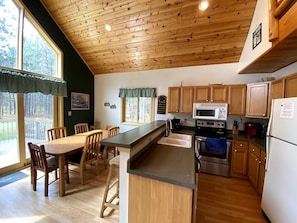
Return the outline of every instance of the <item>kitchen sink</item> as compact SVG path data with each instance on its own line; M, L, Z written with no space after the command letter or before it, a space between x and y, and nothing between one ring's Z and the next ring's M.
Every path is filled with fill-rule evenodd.
M192 138L192 135L180 134L175 133L171 133L167 138L179 139L184 140L190 140L191 142Z
M172 146L187 148L191 148L192 146L192 137L191 135L179 134L173 133L175 134L171 134L167 137L162 137L158 142L158 144L160 144Z

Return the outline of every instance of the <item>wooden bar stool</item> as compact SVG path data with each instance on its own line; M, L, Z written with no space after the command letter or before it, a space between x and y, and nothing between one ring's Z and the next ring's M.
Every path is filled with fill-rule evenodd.
M102 204L100 213L100 217L102 218L105 210L107 207L113 208L111 209L119 210L119 202L115 203L111 203L115 200L113 199L119 198L119 163L120 155L119 155L109 160L111 161L109 161L110 166L107 180L104 194ZM116 191L108 200L108 195L110 191L113 187L116 187ZM116 179L114 180L112 180L114 170L115 172L116 170Z

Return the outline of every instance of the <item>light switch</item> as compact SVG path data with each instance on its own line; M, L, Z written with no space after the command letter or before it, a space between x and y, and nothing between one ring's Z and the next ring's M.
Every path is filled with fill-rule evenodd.
M72 112L70 111L68 111L68 116L71 116L72 114Z

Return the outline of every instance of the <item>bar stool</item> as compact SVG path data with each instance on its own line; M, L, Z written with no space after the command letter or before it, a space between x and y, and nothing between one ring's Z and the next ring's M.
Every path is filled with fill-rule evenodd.
M116 210L119 210L119 206L118 202L115 204L111 202L113 202L115 198L119 198L119 163L120 155L119 155L109 160L111 161L109 161L110 166L107 180L104 194L102 204L100 213L100 217L103 218L103 215L106 208L109 207ZM109 199L107 198L110 191L115 185L116 187L116 191ZM112 179L112 175L113 171L116 171L116 178L113 182Z

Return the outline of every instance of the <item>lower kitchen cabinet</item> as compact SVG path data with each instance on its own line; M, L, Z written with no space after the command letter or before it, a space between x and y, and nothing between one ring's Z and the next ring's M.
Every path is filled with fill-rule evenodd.
M232 149L232 154L231 171L231 175L233 176L246 177L247 175L248 158L248 154L249 142L247 141L238 140L234 140L233 142Z
M260 195L262 195L264 183L265 172L266 158L266 152L265 152L261 150L260 159L259 176L257 189Z
M248 177L251 183L260 195L262 194L263 187L264 181L265 169L265 165L266 153L254 144L250 143L249 147L249 151L248 170Z
M248 177L252 185L253 185L256 189L258 184L258 180L260 161L260 149L254 145L250 143L249 146L249 152L248 169Z
M131 174L129 176L129 223L148 223L155 222L170 223L175 222L192 223L193 190L189 188L168 183Z

